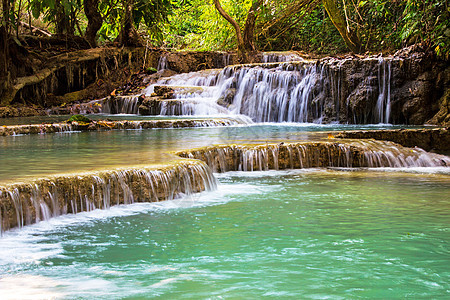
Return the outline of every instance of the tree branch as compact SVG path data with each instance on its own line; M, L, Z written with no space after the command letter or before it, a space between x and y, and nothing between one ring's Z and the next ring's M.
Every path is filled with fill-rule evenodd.
M222 7L219 1L220 0L213 0L215 6L220 15L223 17L235 28L238 45L238 48L242 47L244 43L243 44L243 40L241 30L238 24Z

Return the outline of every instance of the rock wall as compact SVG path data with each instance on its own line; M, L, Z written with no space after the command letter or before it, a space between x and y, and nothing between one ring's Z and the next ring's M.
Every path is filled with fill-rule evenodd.
M160 55L160 62L161 58L165 58L165 68L172 70L178 73L185 73L207 69L223 68L228 65L236 64L238 63L237 56L234 52L215 52L211 51L205 52L180 51L178 52L162 52Z
M323 97L329 112L325 116L331 121L339 121L343 123L353 123L360 124L368 123L376 117L377 111L370 109L376 105L383 86L390 95L383 95L390 98L390 115L389 120L384 119L383 123L402 124L413 124L420 125L425 123L448 126L450 121L449 108L450 70L448 62L435 60L432 53L424 52L416 47L410 47L397 52L394 56L385 58L384 64L380 63L382 58L348 58L342 59L326 58L318 61L324 66L324 71L329 73L329 80L322 82L326 87Z
M448 61L441 61L435 58L433 53L424 51L417 46L412 46L401 50L389 57L350 57L342 59L330 58L325 58L318 61L318 65L322 66L322 72L326 75L320 86L316 86L318 98L314 101L323 103L325 121L338 121L342 123L353 123L358 124L371 123L375 120L380 119L379 112L373 109L377 105L384 88L384 97L389 99L389 118L382 118L382 123L422 125L429 124L449 126L450 122L450 69ZM386 107L382 108L386 111Z

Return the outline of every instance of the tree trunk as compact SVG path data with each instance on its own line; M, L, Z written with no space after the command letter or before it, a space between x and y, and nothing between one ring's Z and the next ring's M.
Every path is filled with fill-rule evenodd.
M62 34L66 33L67 24L66 23L66 18L63 5L62 5L60 0L56 0L55 3L55 26L56 34Z
M9 7L10 1L8 0L2 0L2 22L0 25L0 56L1 54L0 61L0 104L5 96L9 89L11 84L10 73L8 69L8 64L10 60L9 57L9 25L8 21L9 19L10 5Z
M256 12L257 8L261 5L261 0L257 0L253 1L252 5L249 10L244 28L244 32L242 35L241 29L239 25L221 6L219 0L213 0L215 6L220 15L226 19L234 28L236 33L238 52L238 60L243 63L250 61L248 53L255 51L254 35L254 31L256 19Z
M56 34L64 35L62 34L70 35L74 35L75 31L75 17L76 19L75 11L71 10L72 11L66 11L63 5L60 0L56 0L55 3L55 28Z
M351 31L350 28L347 28L346 23L340 12L337 7L334 0L323 0L323 4L331 20L337 29L344 40L345 43L349 50L355 53L359 53L364 51L360 41L358 37L355 32Z
M220 15L226 19L234 28L236 33L238 52L243 51L244 51L245 47L244 46L244 42L239 24L223 9L219 1L220 0L213 0L215 6Z
M98 6L99 0L84 0L84 9L86 16L88 20L88 24L86 29L85 36L86 39L89 43L91 47L96 47L96 36L98 31L101 27L103 22L101 14L98 10Z
M119 35L116 40L120 45L127 46L144 46L144 41L139 35L133 23L133 4L134 0L124 0L125 13L122 22L122 26Z
M261 4L261 0L258 0L253 2L248 12L246 22L244 26L243 40L244 44L244 49L251 52L256 50L255 44L255 40L254 31L257 15L256 17L256 11Z

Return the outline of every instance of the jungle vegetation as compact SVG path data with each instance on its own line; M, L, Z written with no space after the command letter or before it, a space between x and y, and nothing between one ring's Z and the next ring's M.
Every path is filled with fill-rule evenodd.
M102 0L2 0L0 34L0 49L2 56L0 63L0 77L7 76L8 56L21 42L21 36L34 35L71 39L76 36L81 37L92 47L114 42L117 46L147 46L178 50L238 50L240 54L253 51L290 50L331 54L346 52L358 53L383 51L389 52L411 44L419 43L436 53L438 57L448 59L450 48L450 7L446 0L308 0Z

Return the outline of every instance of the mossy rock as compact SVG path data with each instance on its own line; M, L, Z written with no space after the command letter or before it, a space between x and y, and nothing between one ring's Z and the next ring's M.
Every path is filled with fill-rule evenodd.
M87 124L92 122L92 120L91 120L85 116L78 114L70 117L67 121L67 122L72 123L70 122L86 123L88 123Z
M149 75L153 74L157 72L157 69L153 67L149 67L145 69L146 74L150 74Z

